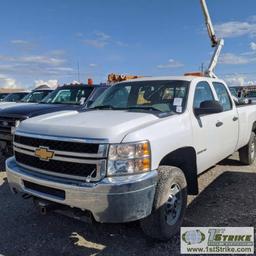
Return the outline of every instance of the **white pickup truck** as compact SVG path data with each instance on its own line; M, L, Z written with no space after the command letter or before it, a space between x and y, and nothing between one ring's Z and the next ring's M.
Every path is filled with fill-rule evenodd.
M40 116L23 121L16 130L14 141L15 156L6 160L6 168L9 185L14 193L21 192L34 198L45 207L52 204L63 205L89 213L96 222L108 223L125 222L140 220L143 231L149 236L164 240L168 239L179 230L185 212L187 201L187 194L198 194L197 176L201 173L238 150L241 162L248 165L253 163L255 155L256 105L236 107L227 86L222 80L204 77L182 76L179 77L163 77L141 78L119 83L106 90L86 111L64 111Z

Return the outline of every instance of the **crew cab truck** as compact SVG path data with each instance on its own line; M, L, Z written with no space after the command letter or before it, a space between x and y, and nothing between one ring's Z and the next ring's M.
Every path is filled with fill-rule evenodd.
M23 102L18 104L17 106L13 106L1 109L0 105L0 152L4 157L12 155L12 148L13 134L16 128L20 123L22 121L29 118L40 115L59 111L64 110L72 110L77 111L86 107L88 104L93 102L108 86L106 85L93 85L89 86L85 84L79 84L73 85L66 85L59 87L46 96L46 89L37 90L29 94L24 98ZM33 101L40 101L39 103L27 104ZM45 97L42 97L42 93Z
M21 106L28 103L37 103L41 101L44 98L51 92L54 90L49 88L45 88L43 89L35 89L31 92L27 94L18 102L7 102L4 104L0 104L0 110L14 106Z
M28 94L31 92L29 91L20 91L22 92L18 92L10 93L3 98L1 99L0 106L2 106L6 104L14 103L19 102Z
M256 108L252 105L236 108L227 86L222 80L204 77L183 76L179 77L162 77L142 78L118 83L105 91L86 111L65 111L39 116L23 121L16 130L14 140L14 156L6 161L7 178L11 189L14 193L20 192L33 197L38 204L45 207L63 205L80 210L98 222L105 223L116 223L140 220L141 226L146 234L157 239L167 240L178 231L183 219L187 202L187 194L198 194L197 176L221 160L239 150L241 161L245 164L252 164L255 157Z

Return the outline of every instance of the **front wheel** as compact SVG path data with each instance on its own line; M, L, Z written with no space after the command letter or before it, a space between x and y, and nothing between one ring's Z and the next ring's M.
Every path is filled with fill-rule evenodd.
M158 182L156 188L155 197L152 211L151 215L140 221L141 227L145 234L153 238L161 240L167 240L169 239L178 232L183 220L187 203L187 186L186 179L182 170L176 167L166 166L160 166L158 170Z
M254 132L252 132L248 144L239 150L239 158L242 163L246 165L251 165L255 161L256 155L256 136Z

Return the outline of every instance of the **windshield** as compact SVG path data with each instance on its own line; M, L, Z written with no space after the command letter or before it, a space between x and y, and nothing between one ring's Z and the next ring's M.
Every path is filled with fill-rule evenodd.
M185 110L188 92L189 82L185 81L143 81L141 82L135 82L123 83L117 84L106 90L90 107L90 109L105 109L138 111L140 110L145 111L168 112L182 113Z
M41 101L41 103L60 104L65 104L82 105L84 104L90 95L93 90L93 87L77 87L73 86L75 87L65 88L60 88L56 90L51 93Z
M21 101L21 102L34 103L39 102L48 95L51 91L49 90L46 90L42 91L34 91L26 95Z
M23 92L25 93L12 93L7 95L3 100L5 102L17 102L21 101L22 98L28 94L29 93Z

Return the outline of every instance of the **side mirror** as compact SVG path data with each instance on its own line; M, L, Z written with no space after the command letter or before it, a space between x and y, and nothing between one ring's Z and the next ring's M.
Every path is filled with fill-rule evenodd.
M212 114L219 113L223 112L223 108L219 102L214 100L210 101L205 101L201 102L200 107L194 109L195 115L198 116L206 114Z

